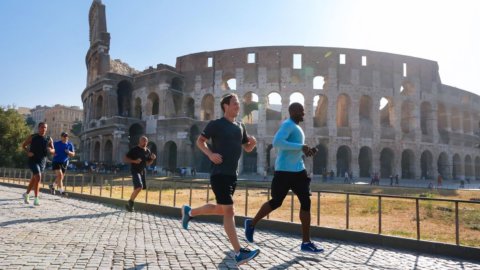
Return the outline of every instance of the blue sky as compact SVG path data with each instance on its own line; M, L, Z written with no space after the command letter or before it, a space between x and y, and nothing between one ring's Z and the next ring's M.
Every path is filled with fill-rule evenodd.
M206 0L202 1L188 0L101 0L106 5L107 28L111 35L110 59L118 58L139 70L162 63L174 66L176 57L197 52L255 46L290 45L337 47L373 50L413 56L438 61L440 68L442 83L480 94L480 85L477 81L480 74L480 39L478 28L480 21L480 2L467 0L406 0L398 1L366 0L359 1L337 0ZM2 84L0 95L0 106L13 105L20 107L57 104L82 106L80 95L85 87L86 78L85 55L88 49L88 13L92 0L0 0L0 77Z

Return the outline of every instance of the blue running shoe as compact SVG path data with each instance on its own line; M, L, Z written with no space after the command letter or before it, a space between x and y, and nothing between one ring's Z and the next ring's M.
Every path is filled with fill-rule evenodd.
M248 262L249 261L255 258L260 252L260 250L258 249L252 250L252 251L247 248L241 248L238 255L235 255L235 257L236 265L238 266Z
M312 242L304 242L306 243L302 243L301 247L301 251L305 252L316 253L320 253L324 251L324 249L320 247L318 247Z
M245 232L245 236L248 242L252 243L254 242L253 237L254 231L255 229L253 225L252 227L252 219L245 219L244 226Z
M182 227L187 230L188 230L188 225L191 218L190 214L191 212L191 207L187 205L183 205L181 210L182 214Z

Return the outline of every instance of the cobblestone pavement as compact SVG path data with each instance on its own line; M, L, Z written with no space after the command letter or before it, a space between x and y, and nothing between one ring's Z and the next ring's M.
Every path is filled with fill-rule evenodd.
M220 224L204 222L192 222L189 230L183 230L178 219L161 215L142 212L129 213L118 207L69 198L63 198L46 194L41 194L41 206L24 205L21 194L25 190L0 185L0 269L232 269L236 268L229 243ZM260 231L255 234L262 252L252 263L240 267L244 269L480 269L480 263L445 257L428 255L338 241L315 239L326 249L325 253L317 255L306 254L299 251L299 237L271 231ZM243 229L238 229L241 241L244 244Z

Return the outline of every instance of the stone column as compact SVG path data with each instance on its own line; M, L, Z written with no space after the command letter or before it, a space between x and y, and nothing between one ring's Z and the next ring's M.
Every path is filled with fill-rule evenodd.
M261 175L263 175L264 172L266 168L265 166L266 162L266 157L265 150L266 148L264 140L259 140L257 137L257 147L256 145L257 151L257 173Z

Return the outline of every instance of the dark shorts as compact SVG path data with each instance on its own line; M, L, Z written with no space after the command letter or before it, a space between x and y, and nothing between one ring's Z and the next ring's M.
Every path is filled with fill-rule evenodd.
M45 169L46 165L46 161L39 161L29 160L28 163L28 165L30 169L34 175L43 173Z
M237 180L237 176L217 174L210 177L210 182L213 192L215 195L217 204L224 205L233 205L233 195L235 191Z
M67 166L68 165L67 162L53 162L52 165L52 170L61 170L63 174L64 173L66 172Z
M273 209L278 208L282 204L290 189L291 189L294 194L296 194L301 204L301 208L304 210L310 210L310 198L311 194L310 189L310 184L311 180L308 176L305 170L298 172L275 171L271 186L271 191L272 199L269 201L270 205Z
M136 173L132 172L132 180L134 188L135 189L140 188L145 189L147 188L146 183L145 173Z

